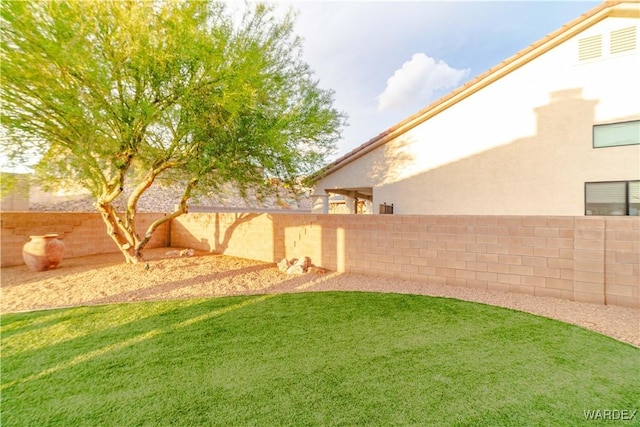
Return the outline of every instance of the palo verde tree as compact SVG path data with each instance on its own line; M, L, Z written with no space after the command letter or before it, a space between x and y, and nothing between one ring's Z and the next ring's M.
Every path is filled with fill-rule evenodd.
M130 264L140 261L143 249L158 226L188 211L187 201L199 191L215 189L220 183L233 182L242 189L265 187L274 177L287 182L316 168L333 148L345 117L333 107L333 92L320 88L307 64L301 58L301 40L293 34L293 14L278 18L273 9L262 4L247 5L242 18L228 12L224 5L202 1L140 0L91 2L72 0L66 1L1 2L1 79L3 151L16 161L25 156L37 159L36 175L49 182L73 182L88 188L111 236ZM182 185L174 211L157 219L143 233L136 229L136 205L145 191L161 179ZM125 182L133 186L123 213L115 211L114 202L124 197Z

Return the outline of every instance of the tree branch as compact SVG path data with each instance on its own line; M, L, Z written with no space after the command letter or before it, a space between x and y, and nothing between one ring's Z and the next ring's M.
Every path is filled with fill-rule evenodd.
M139 253L149 241L154 231L163 224L183 214L188 212L187 202L191 196L192 191L197 185L199 179L197 177L191 179L187 185L176 210L170 214L163 217L153 222L148 228L143 239L138 242L135 247L135 254Z
M138 201L143 194L153 183L159 174L166 170L179 165L179 162L165 161L157 167L150 171L146 178L136 186L131 195L129 196L127 204L125 220L125 225L131 229L135 236L135 222L134 222L136 211Z

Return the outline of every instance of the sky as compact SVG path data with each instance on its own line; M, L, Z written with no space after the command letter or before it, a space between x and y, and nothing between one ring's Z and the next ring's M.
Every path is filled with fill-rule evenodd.
M296 33L303 38L304 58L314 71L321 87L335 91L335 107L348 115L349 126L345 128L333 159L340 157L467 82L595 7L601 2L555 1L411 1L326 1L322 2L294 1L278 3L281 8L291 7L297 11Z
M321 87L335 91L335 107L348 115L348 125L344 130L331 161L347 153L460 86L598 5L600 2L568 1L377 1L368 0L336 1L273 0L278 11L284 12L290 8L297 12L295 33L303 38L304 59L314 71ZM0 152L0 164L5 163Z

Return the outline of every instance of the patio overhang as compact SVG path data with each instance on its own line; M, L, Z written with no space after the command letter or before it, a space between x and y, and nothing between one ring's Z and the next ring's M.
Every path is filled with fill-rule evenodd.
M346 196L355 199L373 201L373 188L361 187L355 188L349 188L329 189L325 189L325 192L331 194L337 194Z

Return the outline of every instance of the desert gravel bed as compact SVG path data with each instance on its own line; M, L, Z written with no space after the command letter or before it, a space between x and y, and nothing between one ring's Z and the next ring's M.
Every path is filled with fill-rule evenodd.
M65 259L58 269L39 273L30 272L26 266L2 268L0 308L3 313L110 303L255 294L312 291L365 291L406 293L455 298L509 308L572 323L640 347L640 311L628 308L581 303L556 299L478 289L447 286L350 274L331 273L294 276L283 274L272 264L221 255L196 252L194 257L167 256L168 248L147 250L146 257L147 268L142 264L126 266L120 254L113 254Z

